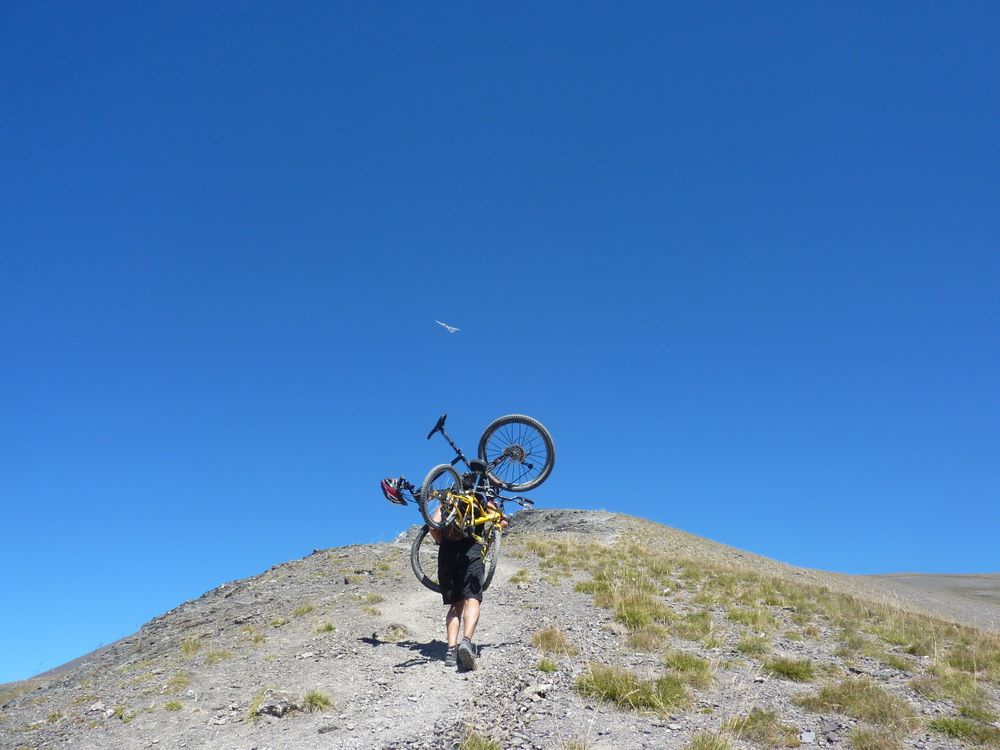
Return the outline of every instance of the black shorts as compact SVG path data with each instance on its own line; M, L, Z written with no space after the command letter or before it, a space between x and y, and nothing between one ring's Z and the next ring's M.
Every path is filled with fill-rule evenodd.
M467 538L456 541L443 539L438 551L438 578L441 588L443 603L449 605L461 600L473 598L481 602L485 575L485 567L482 559L481 544L472 539Z

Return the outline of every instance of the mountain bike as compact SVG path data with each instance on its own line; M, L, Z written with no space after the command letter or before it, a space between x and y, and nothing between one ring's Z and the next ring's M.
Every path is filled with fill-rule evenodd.
M382 492L389 501L401 505L416 503L425 522L411 545L411 565L418 580L432 591L441 592L436 573L437 547L442 533L451 537L469 537L480 543L486 573L482 589L487 589L492 580L499 557L501 539L508 517L504 511L505 502L513 502L525 508L534 506L532 500L519 496L504 496L501 491L522 492L539 487L550 476L555 460L554 442L548 430L534 418L523 415L508 415L493 421L484 431L479 440L477 458L469 460L445 430L446 413L440 417L427 439L440 432L455 452L455 458L430 470L419 489L402 477L382 480ZM468 470L460 474L455 466L461 463Z

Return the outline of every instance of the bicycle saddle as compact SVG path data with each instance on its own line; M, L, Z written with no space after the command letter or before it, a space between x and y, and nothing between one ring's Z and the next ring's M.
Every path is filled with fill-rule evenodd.
M478 459L474 459L469 462L470 469L474 472L485 475L487 472L487 464L483 461Z

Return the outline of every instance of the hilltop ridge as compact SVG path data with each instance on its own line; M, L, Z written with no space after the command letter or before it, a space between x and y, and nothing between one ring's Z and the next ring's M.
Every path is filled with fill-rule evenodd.
M771 741L847 747L872 732L893 747L964 747L955 734L967 723L989 743L996 727L1000 663L999 610L987 601L960 601L889 580L804 570L634 517L600 511L546 509L515 514L493 586L486 595L479 634L481 669L464 674L443 668L443 609L438 596L419 586L408 566L411 529L392 542L320 550L252 577L224 584L151 620L136 633L48 677L5 686L0 694L0 748L140 748L162 746L225 748L427 748L478 747L558 748L689 747L700 736L713 736L733 748L761 747L746 724L755 709L773 712ZM871 684L892 708L892 721L859 714L822 697L826 691Z

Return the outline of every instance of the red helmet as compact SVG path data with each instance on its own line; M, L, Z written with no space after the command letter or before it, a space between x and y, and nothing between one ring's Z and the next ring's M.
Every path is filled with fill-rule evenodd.
M380 481L381 490L386 499L395 504L403 505L407 505L407 501L402 497L402 478L386 478Z

